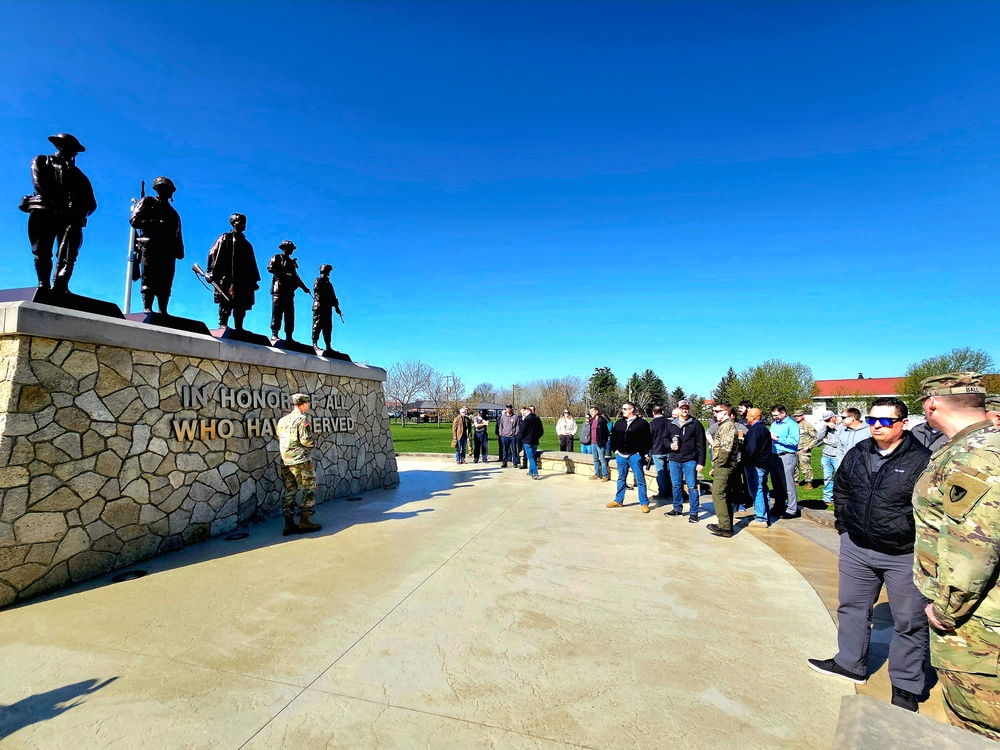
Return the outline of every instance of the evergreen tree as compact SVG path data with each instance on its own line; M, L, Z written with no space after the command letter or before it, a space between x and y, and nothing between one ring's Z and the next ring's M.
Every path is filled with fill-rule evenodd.
M734 400L734 387L738 380L738 376L734 368L730 366L727 372L721 379L712 393L712 397L716 403L723 402L727 402L735 406L738 402L738 399Z

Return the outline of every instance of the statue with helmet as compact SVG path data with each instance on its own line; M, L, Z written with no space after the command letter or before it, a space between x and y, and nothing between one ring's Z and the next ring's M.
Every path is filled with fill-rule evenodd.
M28 229L39 289L68 292L68 286L83 239L83 229L87 223L87 218L98 208L91 182L75 164L76 155L87 151L76 137L67 133L60 133L47 138L56 148L55 155L39 155L34 158L31 166L34 194L22 199L20 208L29 214ZM53 269L53 245L57 246L54 280L50 281Z
M298 275L298 262L290 256L296 248L293 242L286 239L279 244L280 253L276 254L270 259L267 269L272 275L272 306L271 335L272 341L277 341L283 318L286 340L293 341L294 319L294 293L299 287L308 293L311 292Z
M319 350L318 342L321 332L325 342L325 350L331 350L332 316L333 309L343 319L337 296L329 276L333 269L331 264L321 264L319 271L320 275L315 279L313 287L313 308L312 341L313 347Z
M176 260L184 258L184 251L180 216L170 204L176 189L169 177L159 176L153 180L153 188L157 196L143 196L130 217L130 225L137 230L136 245L141 257L141 293L144 312L151 312L154 297L161 313L166 314L174 276ZM134 281L138 269L134 269L133 276Z

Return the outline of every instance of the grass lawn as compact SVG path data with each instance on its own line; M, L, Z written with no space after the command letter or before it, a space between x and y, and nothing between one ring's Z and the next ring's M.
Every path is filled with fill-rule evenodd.
M396 452L454 453L451 444L451 422L441 424L409 422L403 427L393 421L390 428ZM812 453L813 474L816 479L816 489L808 490L803 486L798 487L797 495L804 507L825 509L826 505L822 500L822 469L820 461L821 448L815 448ZM539 446L540 450L558 450L558 443L555 428L555 420L543 420L545 431ZM493 433L494 425L490 424L489 456L495 460L499 454L497 440ZM703 476L708 479L708 473L711 463L710 458ZM470 440L469 451L471 456L472 445ZM574 449L579 450L578 441Z

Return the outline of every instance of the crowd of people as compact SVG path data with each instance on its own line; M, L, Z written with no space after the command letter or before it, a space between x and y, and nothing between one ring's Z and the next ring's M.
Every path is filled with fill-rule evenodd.
M910 427L908 405L894 396L874 399L865 416L856 406L821 414L815 427L800 410L789 415L782 403L770 407L771 424L765 423L761 409L748 402L715 404L706 430L683 399L669 417L656 405L649 420L629 401L614 422L593 406L579 426L567 409L555 425L561 451L573 451L575 439L594 460L594 480L609 482L608 458L615 458L618 485L608 508L623 508L631 472L641 512L648 513L653 499L671 504L665 515L700 521L699 484L710 452L712 499L717 521L706 526L717 537L732 538L735 515L753 516L750 523L765 526L800 515L796 487L814 488L812 450L821 448L823 499L833 506L839 541L838 651L832 658L808 660L813 670L859 684L865 682L874 606L885 586L894 625L888 656L893 705L916 712L930 687L928 663L933 666L943 690L946 711L953 724L1000 741L1000 443L1000 399L987 398L981 375L966 371L928 378L922 384L922 400L926 421ZM500 444L501 467L526 468L531 477L538 479L536 453L544 428L532 405L516 413L509 403L493 427ZM457 463L464 463L469 434L474 435L474 461L487 460L488 422L484 413L471 419L463 408L452 424ZM645 469L655 467L656 493L648 496Z

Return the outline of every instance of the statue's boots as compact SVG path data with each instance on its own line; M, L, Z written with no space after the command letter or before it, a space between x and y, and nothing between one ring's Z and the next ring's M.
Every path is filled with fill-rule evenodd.
M161 296L157 296L157 300L159 312L164 315L168 315L168 306L169 296L159 295Z
M295 522L294 515L287 515L284 517L285 523L282 535L285 536L293 535L301 533L299 527Z
M70 278L70 274L63 271L57 275L52 285L52 291L66 293L68 293L68 285Z
M143 312L148 313L152 311L152 306L154 297L153 292L145 291L141 293L142 298L143 308Z
M51 259L45 260L40 260L36 258L34 263L38 280L38 288L48 290L50 287L50 278L52 271L52 263Z
M312 511L303 511L300 516L298 527L299 533L308 533L318 531L322 528L320 524L314 523L311 521Z

